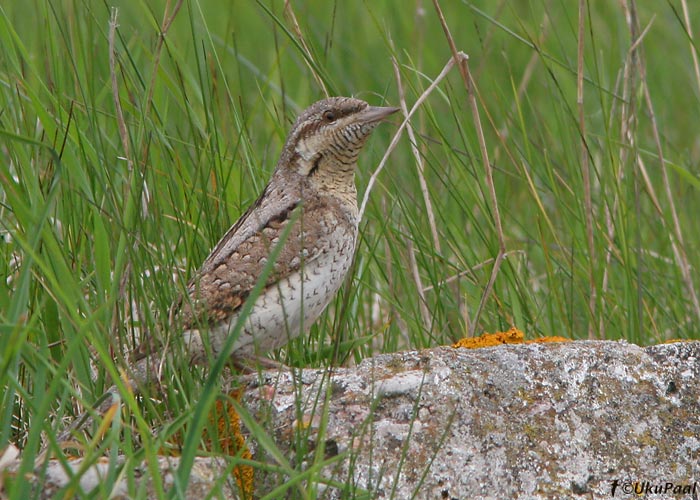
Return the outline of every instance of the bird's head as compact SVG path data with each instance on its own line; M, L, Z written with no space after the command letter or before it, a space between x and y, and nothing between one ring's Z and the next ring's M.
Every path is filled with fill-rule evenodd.
M330 176L336 179L346 177L352 179L359 153L375 126L386 117L396 112L399 108L370 106L365 101L347 97L332 97L314 103L299 116L291 130L280 161L280 166L287 165L301 175L309 177L322 177Z

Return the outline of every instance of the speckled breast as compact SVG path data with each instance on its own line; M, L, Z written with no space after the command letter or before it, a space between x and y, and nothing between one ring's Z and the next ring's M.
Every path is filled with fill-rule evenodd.
M307 248L306 254L314 256L304 260L301 269L266 289L258 296L234 343L232 357L245 358L262 355L271 350L281 347L310 328L338 291L352 263L357 235L357 224L338 223L329 228L325 236L315 241L313 248ZM209 333L209 345L214 356L218 355L229 336L234 333L240 316L235 314L230 320L212 327ZM202 352L200 332L190 330L185 336L191 353Z

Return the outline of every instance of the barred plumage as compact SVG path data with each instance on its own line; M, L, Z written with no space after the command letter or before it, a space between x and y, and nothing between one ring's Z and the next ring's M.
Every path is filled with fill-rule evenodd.
M186 348L193 361L202 362L211 356L218 355L227 338L234 330L240 310L265 269L270 252L280 243L279 253L260 293L233 346L232 356L237 359L256 357L283 345L309 328L333 297L342 283L352 261L359 221L354 176L358 154L375 126L398 108L373 107L358 99L337 97L316 102L300 115L291 130L272 178L260 197L224 236L188 284L187 295L174 304L172 315L176 325L183 328ZM284 241L279 240L286 233Z

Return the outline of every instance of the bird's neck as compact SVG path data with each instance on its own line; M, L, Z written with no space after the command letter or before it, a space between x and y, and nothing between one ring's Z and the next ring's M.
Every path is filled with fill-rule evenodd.
M307 185L315 192L324 195L336 197L341 201L350 205L357 206L357 193L354 176L355 166L348 166L347 170L339 171L340 170L331 171L321 168L311 174L307 178Z

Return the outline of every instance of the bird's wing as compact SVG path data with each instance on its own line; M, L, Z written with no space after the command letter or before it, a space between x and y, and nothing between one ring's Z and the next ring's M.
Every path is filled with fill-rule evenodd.
M290 198L281 203L278 197L275 203L270 203L272 197L263 193L256 203L231 227L189 282L187 288L187 296L175 302L172 315L175 321L187 330L198 325L215 324L228 318L240 308L254 288L268 263L270 252L279 251L265 282L265 287L273 285L282 277L293 273L322 253L317 246L308 243L323 237L323 226L309 217L304 217L301 211L318 213L319 207L310 206L308 202L302 207L298 199Z

